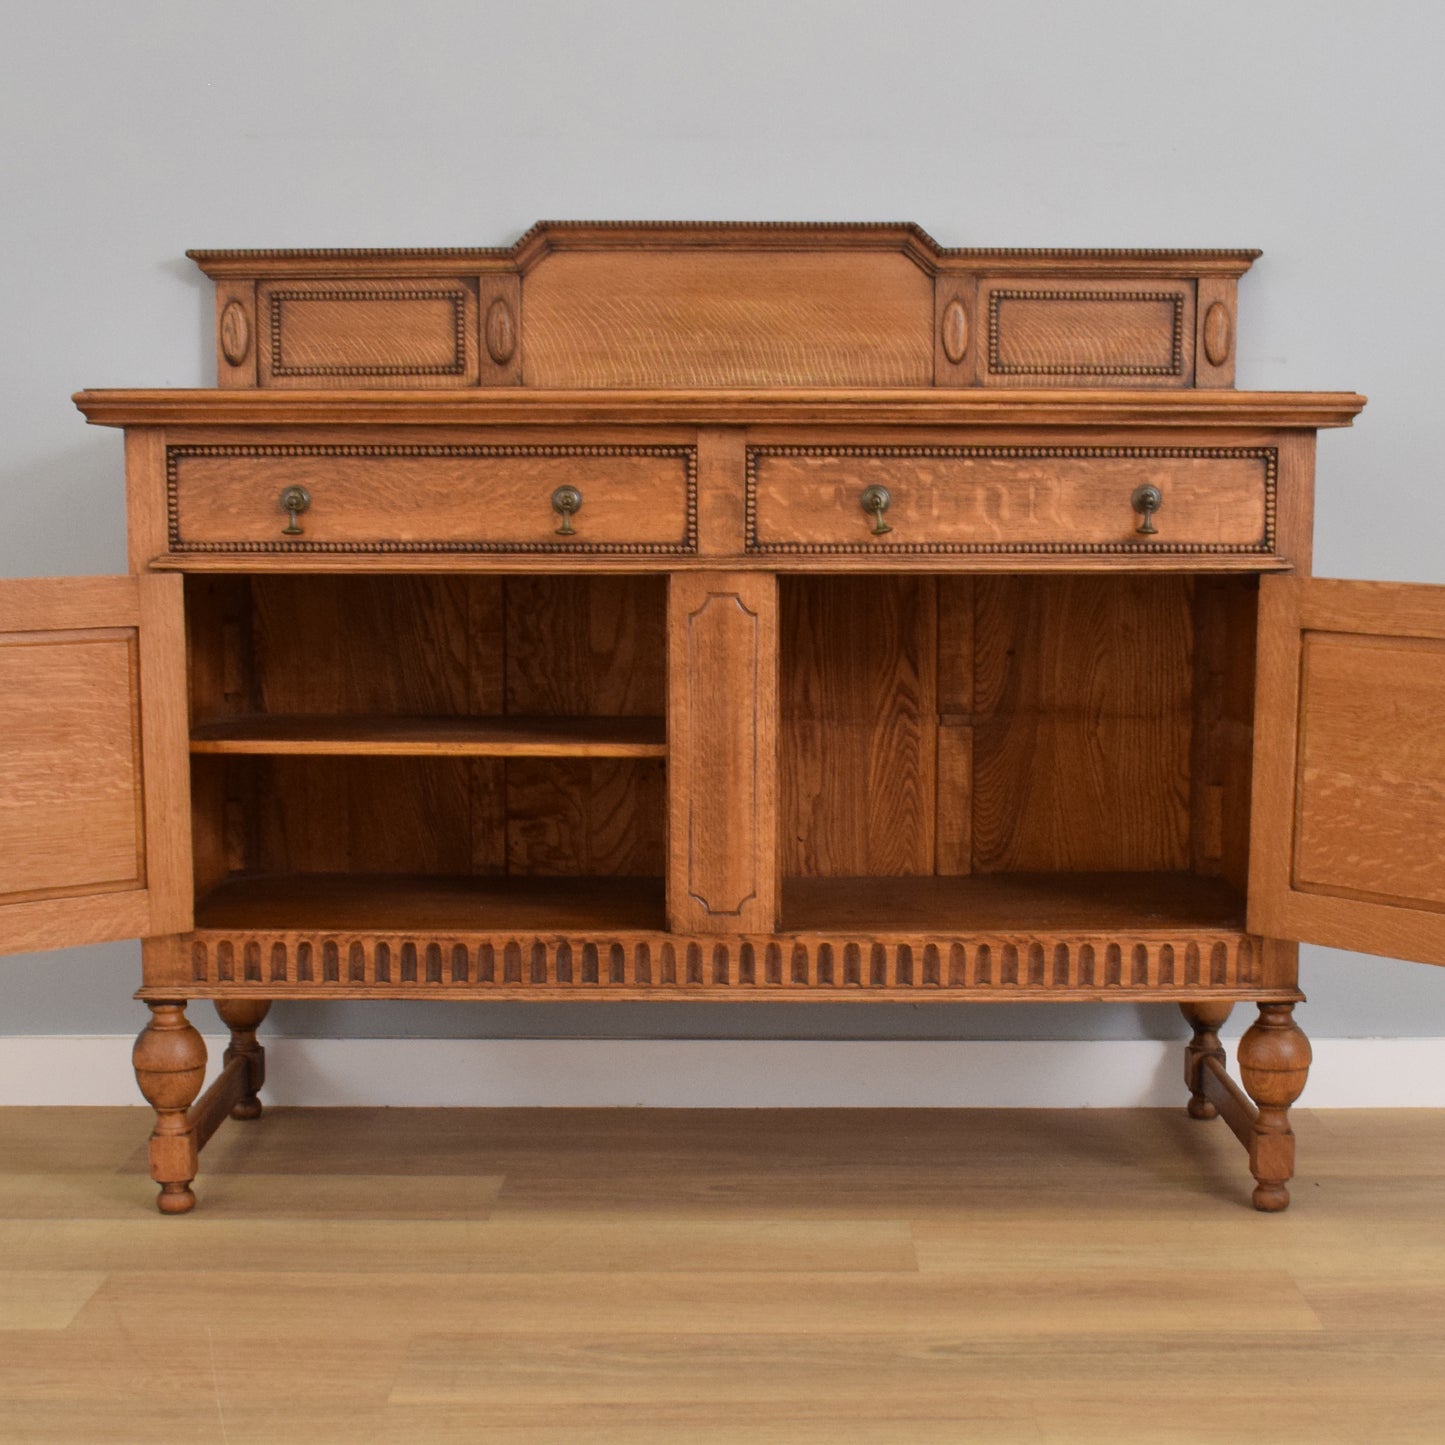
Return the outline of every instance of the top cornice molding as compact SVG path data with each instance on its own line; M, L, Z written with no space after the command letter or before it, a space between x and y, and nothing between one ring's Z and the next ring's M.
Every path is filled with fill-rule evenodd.
M815 252L832 250L901 252L930 274L961 270L995 273L1084 270L1130 276L1187 274L1240 277L1261 253L1255 249L1010 248L944 247L915 223L779 221L775 222L539 221L508 247L245 249L193 249L186 253L212 278L354 274L414 275L499 272L524 273L547 255L559 251L718 249Z
M1350 425L1367 400L1355 393L1237 392L1230 390L1004 390L945 388L864 390L792 388L643 391L609 390L536 391L523 388L475 388L431 391L292 391L188 389L82 391L72 398L91 424L118 426L479 426L674 425L979 426L986 427L1315 429Z

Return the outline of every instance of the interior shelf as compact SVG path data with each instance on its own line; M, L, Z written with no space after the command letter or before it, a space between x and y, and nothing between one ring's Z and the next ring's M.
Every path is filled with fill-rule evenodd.
M665 721L662 717L420 716L356 715L334 716L256 714L220 719L194 727L190 747L192 754L659 758L667 756Z
M887 878L791 878L783 883L783 930L790 933L858 934L1020 935L1147 932L1165 930L1230 931L1244 929L1244 898L1225 881L1179 873L1052 874ZM440 877L425 875L297 874L235 876L212 889L196 905L196 927L233 930L440 931L532 931L551 934L665 929L663 880L619 877Z
M990 874L950 877L785 878L783 885L783 926L787 932L854 933L1018 934L1032 937L1040 934L1145 931L1169 929L1236 930L1245 925L1244 898L1225 880L1182 873L1061 873Z
M292 874L235 877L217 886L196 903L196 928L269 931L314 930L396 933L417 932L536 932L545 934L659 930L665 927L664 887L661 878L583 877L439 877L416 875Z

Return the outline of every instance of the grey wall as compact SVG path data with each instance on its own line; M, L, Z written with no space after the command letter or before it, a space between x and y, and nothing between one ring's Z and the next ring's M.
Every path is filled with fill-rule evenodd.
M0 576L124 570L121 437L86 427L67 399L77 387L213 385L209 288L181 254L186 247L504 244L538 217L915 219L948 245L1262 246L1266 254L1242 286L1239 386L1260 389L1359 389L1373 398L1357 429L1320 439L1317 572L1445 583L1445 508L1436 455L1436 349L1445 327L1438 249L1445 222L1439 151L1445 136L1445 6L1241 0L1185 5L1149 0L730 1L711 5L326 0L131 0L125 4L6 0L0 14ZM287 1033L621 1032L1125 1037L1178 1032L1178 1013L1161 1007L532 1007L288 1005L273 1012L274 1029ZM0 1032L126 1032L137 1026L138 949L122 945L0 961ZM1306 1026L1316 1035L1445 1035L1445 971L1308 949Z

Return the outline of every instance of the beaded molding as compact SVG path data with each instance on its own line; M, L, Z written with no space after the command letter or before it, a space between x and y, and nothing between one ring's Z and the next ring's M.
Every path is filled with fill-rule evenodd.
M1007 258L1077 260L1182 260L1187 258L1253 260L1262 253L1254 248L1002 247L944 247L917 222L887 222L635 220L582 221L546 218L534 223L510 245L486 247L258 248L189 249L185 254L196 261L322 259L509 260L550 232L597 233L637 231L655 234L675 234L683 241L691 234L704 237L717 232L740 235L800 234L887 235L909 236L941 258Z

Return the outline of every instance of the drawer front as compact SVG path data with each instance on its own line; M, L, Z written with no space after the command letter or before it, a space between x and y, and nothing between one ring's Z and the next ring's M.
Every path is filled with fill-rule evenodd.
M1275 448L1023 446L850 447L756 446L747 451L747 544L749 552L799 554L1269 554L1274 550L1277 453ZM1156 487L1160 499L1144 533L1146 515L1136 507L1139 490ZM889 504L881 515L865 508L869 488L885 488Z
M686 446L538 445L222 445L169 446L167 457L169 543L171 552L312 553L470 553L688 554L696 550L696 450ZM574 491L579 504L569 515L557 505L565 488ZM286 503L302 502L293 516Z

